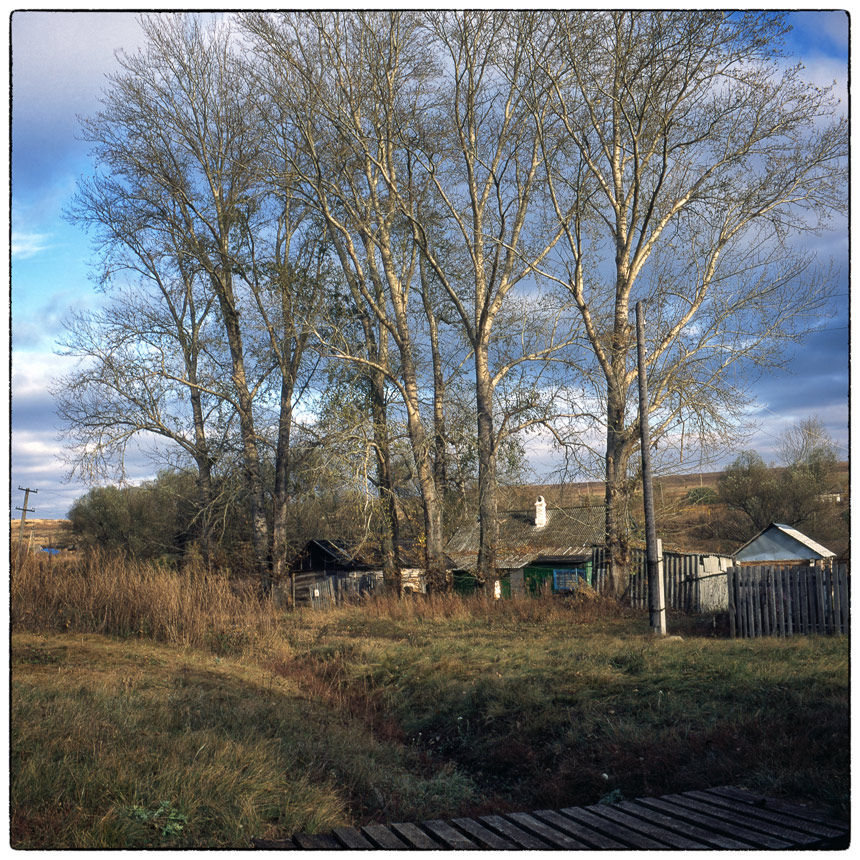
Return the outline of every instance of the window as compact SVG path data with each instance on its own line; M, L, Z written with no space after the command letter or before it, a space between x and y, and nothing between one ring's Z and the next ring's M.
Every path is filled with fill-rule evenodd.
M580 581L587 583L586 567L577 567L579 568L557 569L553 569L553 582L554 590L558 592L570 592L576 590Z

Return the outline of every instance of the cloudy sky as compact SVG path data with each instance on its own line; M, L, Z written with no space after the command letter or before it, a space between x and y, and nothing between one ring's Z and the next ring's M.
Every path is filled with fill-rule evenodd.
M77 116L95 113L105 76L116 68L114 52L121 48L131 52L142 42L134 14L71 12L15 12L12 17L12 192L11 207L12 323L11 374L12 392L10 482L12 511L24 501L18 486L39 489L29 502L37 517L62 517L86 487L78 483L65 483L58 422L48 388L51 379L69 369L69 360L57 354L63 319L73 310L96 306L99 298L88 278L89 243L85 234L63 221L62 210L68 206L79 177L91 172L87 145L77 140ZM760 428L748 445L771 457L777 437L791 422L813 415L821 419L847 459L848 431L848 229L842 221L835 232L814 240L813 248L825 262L832 258L840 272L833 312L794 354L788 370L759 381L754 391L760 407L753 414ZM843 12L797 12L792 14L794 28L787 46L803 62L810 80L827 86L835 81L847 112L848 17ZM152 471L141 462L134 477L144 478Z

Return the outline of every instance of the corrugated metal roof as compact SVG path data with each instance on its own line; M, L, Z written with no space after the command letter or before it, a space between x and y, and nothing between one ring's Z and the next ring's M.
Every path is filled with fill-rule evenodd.
M355 559L354 555L345 543L324 539L312 539L309 543L315 544L334 560L337 564L347 565L351 564Z
M736 559L744 561L773 561L800 558L832 558L836 554L810 538L795 528L783 524L771 523L733 554Z
M604 507L600 506L580 506L568 508L546 509L547 523L541 527L535 526L535 509L503 512L499 513L499 537L496 563L498 568L516 568L523 567L544 557L561 560L587 554L592 546L603 544L605 529ZM459 528L449 542L446 551L457 567L466 570L474 568L477 558L480 531L478 521Z

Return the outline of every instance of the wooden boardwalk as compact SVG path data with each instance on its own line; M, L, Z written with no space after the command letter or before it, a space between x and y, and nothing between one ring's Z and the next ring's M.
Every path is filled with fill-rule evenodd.
M288 840L252 839L254 847L264 849L297 850L637 850L730 850L847 849L849 842L849 823L832 819L821 811L728 786L705 790L591 806L453 819L340 828L324 834L299 834Z

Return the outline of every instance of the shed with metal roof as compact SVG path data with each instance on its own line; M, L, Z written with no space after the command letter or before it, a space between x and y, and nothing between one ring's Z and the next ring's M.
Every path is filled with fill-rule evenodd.
M741 564L777 564L798 563L819 564L835 557L835 553L815 541L795 528L784 524L772 523L734 553L734 560Z

